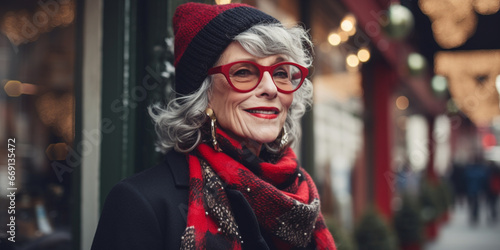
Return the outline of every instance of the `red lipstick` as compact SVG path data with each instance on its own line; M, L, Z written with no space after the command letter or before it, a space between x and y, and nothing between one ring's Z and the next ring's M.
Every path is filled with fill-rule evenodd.
M274 119L278 117L279 113L279 109L274 107L253 107L255 108L245 109L245 111L254 116L259 118L268 119Z

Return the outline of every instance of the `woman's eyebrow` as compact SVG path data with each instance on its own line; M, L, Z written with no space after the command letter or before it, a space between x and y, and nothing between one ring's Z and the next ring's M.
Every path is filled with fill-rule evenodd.
M282 56L280 56L276 58L273 64L279 63L282 62L289 60L288 59Z
M248 57L244 57L240 58L237 58L233 61L248 61L256 63L258 63L259 59L261 59L262 58ZM271 65L273 65L282 62L288 61L288 59L286 57L282 56L277 56L275 60L273 61Z

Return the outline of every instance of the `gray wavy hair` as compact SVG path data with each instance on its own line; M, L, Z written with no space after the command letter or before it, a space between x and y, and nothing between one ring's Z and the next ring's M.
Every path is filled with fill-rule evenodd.
M208 107L210 93L212 85L212 77L208 76L197 91L189 95L174 98L164 107L158 103L148 107L148 111L155 124L155 129L159 138L157 145L163 153L173 149L179 152L191 152L202 140L201 126L208 120L204 110ZM289 56L290 60L309 68L312 64L312 43L307 33L302 27L298 26L287 28L279 24L258 24L236 36L233 40L240 43L245 50L256 57L264 57L272 55L281 54ZM312 103L312 84L307 78L301 87L294 94L293 102L289 108L285 124L288 135L289 142L293 143L300 140L301 134L300 118L304 115L305 111ZM271 146L266 144L266 148L273 150Z

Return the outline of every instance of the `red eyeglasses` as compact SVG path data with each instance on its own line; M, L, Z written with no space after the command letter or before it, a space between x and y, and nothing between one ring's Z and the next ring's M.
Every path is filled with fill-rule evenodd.
M292 93L298 89L301 86L308 74L308 69L298 64L290 62L283 62L268 66L263 66L251 61L239 61L212 68L208 70L208 75L214 75L212 74L222 73L228 82L232 87L235 90L242 93L251 91L257 87L266 71L270 73L278 91L284 93Z

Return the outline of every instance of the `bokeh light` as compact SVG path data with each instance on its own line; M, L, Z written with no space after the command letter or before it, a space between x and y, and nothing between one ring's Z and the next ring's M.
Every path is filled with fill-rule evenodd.
M346 62L349 67L357 67L359 64L359 60L357 56L353 54L350 54L348 57L347 55Z
M477 0L475 1L472 2L472 3L476 12L483 15L489 15L494 14L500 10L500 1L496 0L479 1Z
M75 1L59 1L59 3L53 3L57 5L57 11L51 10L49 11L54 11L48 14L46 10L47 6L42 7L42 5L32 11L28 11L27 9L15 10L6 12L1 21L0 19L0 31L5 34L14 45L18 45L35 41L43 34L49 32L54 28L67 26L75 21Z
M399 96L396 100L396 107L400 110L406 110L409 106L409 101L407 97L405 96Z
M357 53L358 58L360 62L367 62L370 58L371 56L369 50L365 48L361 48L363 49L360 49Z
M21 95L22 93L22 84L20 81L10 80L4 85L4 89L7 95L11 97L17 97Z
M393 3L389 8L387 12L387 16L386 17L381 24L389 37L396 39L400 39L404 38L412 31L414 24L414 20L413 15L409 9L402 5Z
M465 1L462 3L457 3L453 0L443 0L439 1L433 0L421 0L417 2L422 12L428 16L432 23L432 28L435 40L443 48L448 49L457 47L465 43L475 32L478 20L471 2L482 2L480 1ZM485 5L479 4L476 9L480 14L484 6Z
M412 170L416 172L425 169L429 160L429 152L427 147L429 139L429 130L428 125L426 120L423 116L419 115L413 115L408 118L406 124L406 144L408 155L408 159L411 165Z
M354 35L356 32L356 24L357 22L355 17L351 14L347 14L343 19L341 22L340 28L344 31L350 36Z
M413 24L413 16L410 10L407 8L401 5L397 4L392 4L389 9L390 13L390 19L393 23L395 25L407 25L409 22L412 26Z
M328 37L328 42L333 46L337 46L341 43L341 39L340 35L334 32L332 32Z
M432 78L431 83L432 89L437 93L444 93L447 89L447 78L441 75L436 75Z
M342 30L346 32L350 32L354 27L353 23L349 20L344 20L342 21L340 26Z
M32 84L26 83L21 83L20 81L14 80L8 80L4 86L4 89L7 95L11 97L18 97L22 95L22 94L35 95L37 92L37 86Z
M413 74L418 74L422 72L425 69L426 65L426 61L424 57L421 54L417 53L410 53L407 59L407 63L410 70Z
M495 135L491 133L488 133L484 135L482 139L482 143L483 147L487 149L497 145L497 143Z

